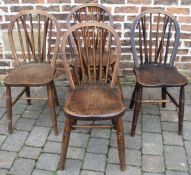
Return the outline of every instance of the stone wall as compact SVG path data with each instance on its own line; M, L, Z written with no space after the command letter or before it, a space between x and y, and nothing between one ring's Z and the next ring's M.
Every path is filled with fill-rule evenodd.
M119 34L121 38L122 47L124 52L121 60L121 69L123 73L131 72L133 63L131 53L129 42L129 37L130 27L134 18L142 11L151 8L158 8L163 9L173 14L177 19L180 25L181 31L181 40L179 49L177 54L176 65L179 70L191 70L191 0L131 0L94 0L94 2L100 3L109 8L113 16L114 20L114 26L116 30ZM72 7L86 2L93 2L88 0L0 0L0 65L0 74L5 74L12 66L11 60L10 53L9 46L7 39L7 28L11 18L18 12L22 10L31 9L40 9L45 10L54 15L59 20L61 27L64 32L65 28L65 22L67 14L69 13Z

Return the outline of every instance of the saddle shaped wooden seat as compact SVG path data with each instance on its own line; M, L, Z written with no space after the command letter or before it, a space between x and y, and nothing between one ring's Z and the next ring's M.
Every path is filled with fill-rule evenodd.
M99 85L91 85L86 87L88 88L80 88L80 87L70 92L64 106L64 111L66 114L71 116L71 118L76 118L82 120L109 120L116 117L120 116L124 113L125 107L124 105L120 87L118 85L114 88L112 88L97 84Z
M165 65L160 65L156 64L158 65L148 65L142 66L139 68L135 68L134 71L136 75L137 81L141 86L152 87L165 86L172 87L177 86L175 87L183 86L187 84L187 79L181 74L180 74L174 66L170 67Z
M49 84L54 79L55 67L54 67L49 64L39 63L37 64L25 64L18 67L11 71L8 76L5 77L4 82L6 85L23 86L37 86Z

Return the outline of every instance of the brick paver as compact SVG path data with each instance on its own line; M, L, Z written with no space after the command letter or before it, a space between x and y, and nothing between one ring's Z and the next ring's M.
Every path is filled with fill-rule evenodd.
M163 108L158 105L143 104L140 115L135 137L131 137L130 134L133 110L127 110L123 118L124 122L126 155L126 172L120 172L116 135L115 130L105 129L77 129L72 131L68 151L65 168L65 171L59 171L58 166L64 123L64 115L62 108L67 90L64 83L58 82L57 90L59 98L60 106L56 108L57 114L59 133L56 137L51 126L50 114L47 102L32 102L32 106L27 106L25 101L15 104L13 111L13 134L8 134L7 129L7 124L5 111L4 99L1 100L0 117L0 175L12 174L15 175L29 174L34 175L191 175L191 105L191 93L186 94L185 113L183 135L177 135L178 123L177 109L171 104L167 104L167 108ZM128 108L132 90L132 86L123 85L122 88L124 92L125 102ZM160 97L160 90L150 90L152 91L144 90L143 98ZM39 93L47 91L36 88L34 92ZM186 86L186 92L191 92L191 85ZM0 94L3 94L4 88L0 88ZM172 92L177 94L176 89L173 89Z

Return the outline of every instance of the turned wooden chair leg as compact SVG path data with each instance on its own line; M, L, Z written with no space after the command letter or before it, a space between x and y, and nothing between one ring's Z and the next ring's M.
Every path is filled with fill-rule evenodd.
M54 82L53 81L54 93L55 105L58 106L59 106L59 103L56 89Z
M113 119L111 120L113 125L114 125L114 130L116 130L116 119Z
M137 88L136 92L137 90L136 95L136 99L134 111L132 124L131 135L132 136L136 135L135 134L137 124L139 115L140 108L141 106L142 92L142 87L137 87L136 90Z
M71 118L66 118L65 120L65 124L63 136L62 141L61 151L61 155L59 163L59 166L60 170L64 170L65 165L65 161L67 153L69 143L71 128L72 130L72 122Z
M123 123L122 119L121 117L117 119L116 122L116 132L117 136L118 152L119 156L120 166L121 171L125 171L126 167L125 154L125 145L124 138Z
M7 114L8 128L8 133L11 134L12 132L12 102L11 91L11 87L10 86L6 86L6 106Z
M129 109L133 109L135 101L135 97L137 88L137 85L135 85L132 95L129 107Z
M54 96L53 95L54 89L52 84L50 84L47 86L48 98L48 102L50 110L52 123L52 126L54 130L54 134L57 135L58 135L57 120L55 108Z
M27 87L25 93L26 93L26 97L30 97L30 87ZM27 105L31 105L31 99L27 99Z
M165 92L167 88L165 87L163 87L162 90L162 100L166 100L166 93ZM166 102L162 102L162 107L165 108L166 106Z
M180 87L179 104L179 119L178 134L181 135L182 133L183 125L184 111L184 105L185 97L184 86Z

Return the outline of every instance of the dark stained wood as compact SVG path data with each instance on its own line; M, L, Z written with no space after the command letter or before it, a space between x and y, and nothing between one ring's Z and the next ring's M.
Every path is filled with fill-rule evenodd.
M125 170L125 150L122 117L125 111L121 89L118 79L119 65L119 61L121 53L121 47L119 37L113 28L103 23L97 22L83 22L75 25L68 29L68 31L64 34L61 46L62 50L64 67L69 81L70 89L69 93L63 108L66 118L64 135L63 136L60 163L60 169L63 170L65 162L69 139L69 133L71 129L80 127L89 128L116 128L121 172ZM106 125L98 125L94 124L88 125L77 125L78 120L94 121L99 120L111 120L112 125L104 126ZM110 63L112 57L111 50L115 53L114 61L112 65ZM113 44L107 45L105 44L108 39L113 41ZM68 54L68 43L71 51ZM71 33L73 38L74 43L71 42ZM106 68L103 63L106 58ZM78 59L79 64L76 64L76 59Z
M7 109L8 129L10 134L12 131L12 106L21 98L25 91L26 95L27 104L31 106L31 100L36 99L47 100L47 98L43 97L30 97L30 86L47 86L48 90L48 99L51 115L52 123L54 130L56 136L58 133L56 121L55 104L59 104L58 103L57 97L53 81L56 68L55 65L58 50L60 35L60 29L57 21L55 17L43 11L39 10L27 10L19 13L13 17L8 27L8 37L13 59L18 65L5 77L4 81L7 91L6 90L7 102ZM20 92L14 101L12 103L11 92L11 87L24 87L24 90ZM52 41L52 35L53 31L55 37ZM19 40L14 37L18 33Z
M182 75L178 72L174 64L179 43L180 31L179 25L175 18L170 14L162 10L151 9L141 13L141 14L136 17L132 25L131 32L131 46L133 55L134 63L134 70L136 77L136 86L135 86L130 105L129 107L133 108L135 101L135 106L132 125L131 136L134 136L138 119L142 96L142 91L143 87L158 87L162 89L162 100L157 100L156 102L162 102L162 107L166 107L166 94L170 98L173 103L179 108L179 135L182 131L184 108L184 86L187 85L187 79ZM179 105L173 97L166 89L172 87L180 87ZM138 31L138 42L135 42L135 35ZM155 102L152 99L151 102Z
M123 123L122 118L118 118L116 121L116 129L117 141L118 147L119 159L121 171L125 171L126 167L125 169L125 147L124 136Z
M6 86L6 101L7 113L8 127L8 131L11 135L12 131L12 102L11 91L11 87L10 86Z
M187 84L187 80L184 76L180 74L174 66L169 66L160 64L158 65L149 65L141 66L141 67L137 69L135 67L135 72L137 79L137 83L138 81L139 85L148 87L165 86L173 86L171 87L178 86L183 86Z

